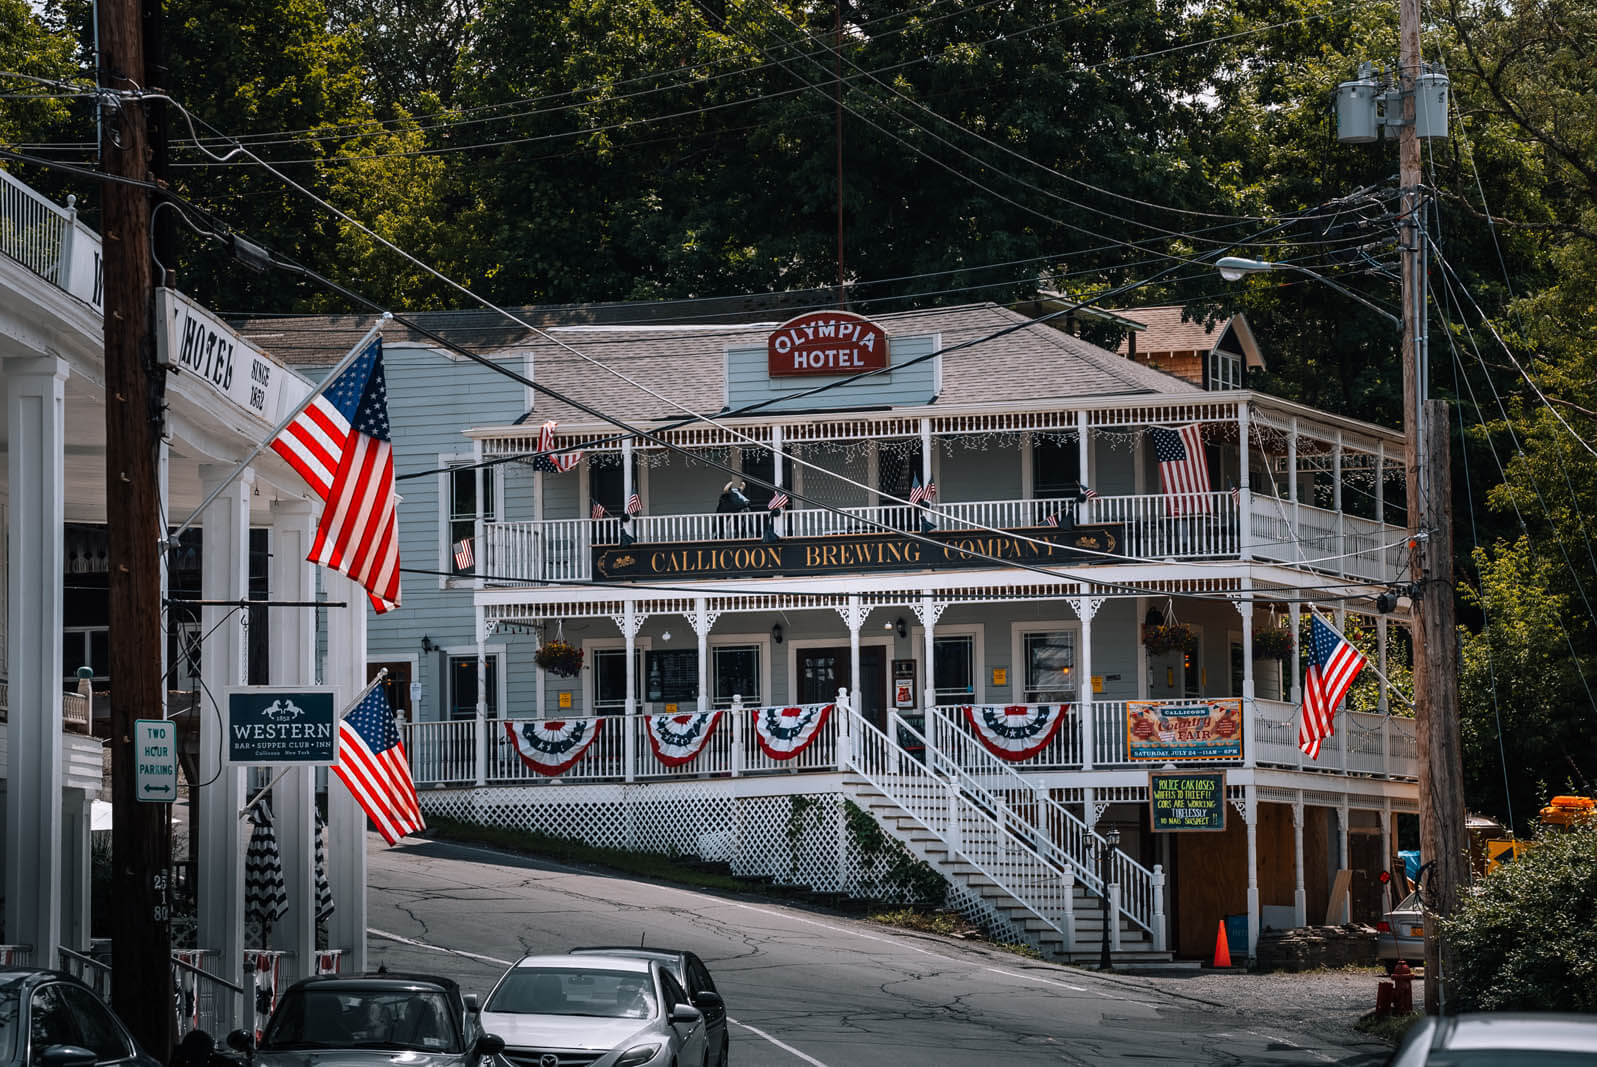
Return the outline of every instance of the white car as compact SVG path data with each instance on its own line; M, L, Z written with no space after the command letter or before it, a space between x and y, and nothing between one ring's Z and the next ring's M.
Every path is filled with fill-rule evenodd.
M655 960L591 955L526 956L510 967L490 992L481 1012L481 1027L505 1040L500 1059L511 1067L706 1067L711 1058L704 1016L668 969Z

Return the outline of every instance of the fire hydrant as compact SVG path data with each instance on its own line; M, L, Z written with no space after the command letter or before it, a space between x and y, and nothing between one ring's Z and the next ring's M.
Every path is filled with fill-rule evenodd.
M1405 961L1400 960L1392 972L1392 981L1394 988L1393 1009L1396 1014L1410 1014L1414 1011L1413 1004L1412 984L1414 979L1413 973Z

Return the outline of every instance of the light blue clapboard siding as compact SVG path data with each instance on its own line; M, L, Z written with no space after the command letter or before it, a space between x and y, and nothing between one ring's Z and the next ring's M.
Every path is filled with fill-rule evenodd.
M543 478L543 519L548 520L584 518L589 514L588 503L580 499L581 485L580 468L565 473L544 473Z
M461 432L470 427L511 423L526 412L525 387L477 364L453 360L433 350L402 342L385 344L384 361L397 476L438 469L441 455L470 457L473 445ZM424 635L441 648L474 644L472 598L470 590L441 588L438 575L405 572L401 578L402 608L368 620L368 660L373 662L415 655L422 692L421 719L438 719L447 700L443 655L422 653L421 640ZM444 534L440 527L440 491L446 480L440 475L398 480L401 566L430 571L445 569ZM514 690L525 688L529 708L531 685L521 685L511 656L512 705L516 698ZM525 373L525 360L515 355L502 361L517 373ZM328 368L298 368L308 377L319 381ZM505 496L521 476L506 470ZM530 489L520 488L521 499L530 501Z
M939 502L1017 500L1022 494L1020 454L1018 447L997 446L985 451L966 449L956 438L952 449L943 453L937 475Z
M720 466L683 456L679 453L670 453L660 465L651 466L647 472L647 495L644 501L646 512L652 515L698 514L715 512L723 488L734 476ZM732 465L727 458L731 450L715 450L718 462Z
M808 397L777 401L764 410L776 412L827 410L924 405L935 400L939 357L904 369L894 370ZM774 378L768 377L768 353L765 346L728 349L728 405L734 409L750 403L770 401L794 392L843 380L841 376L802 376ZM893 366L936 350L938 335L891 337L889 349Z

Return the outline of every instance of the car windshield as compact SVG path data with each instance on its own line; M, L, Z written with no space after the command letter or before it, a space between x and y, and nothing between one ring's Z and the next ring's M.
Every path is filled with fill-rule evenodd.
M649 973L598 968L566 968L516 967L509 972L494 991L484 1010L490 1012L618 1018L649 1018L655 1014L655 998Z
M20 997L21 979L13 979L0 985L0 1062L10 1062L16 1058L19 1034Z
M432 1052L460 1052L460 1041L444 995L436 990L328 988L293 989L283 998L263 1034L260 1049L344 1049L353 1048L404 1049Z
M1419 891L1410 894L1392 909L1392 912L1412 912L1419 913L1422 909Z

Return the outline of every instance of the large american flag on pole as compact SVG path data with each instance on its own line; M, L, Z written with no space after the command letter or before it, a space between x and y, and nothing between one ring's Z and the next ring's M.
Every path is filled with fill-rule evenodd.
M382 684L373 686L339 726L339 757L331 769L344 783L390 846L411 832L425 827L404 747L394 724L394 716Z
M1209 475L1200 424L1192 423L1177 429L1156 427L1151 430L1167 511L1171 515L1206 513L1211 512Z
M1310 660L1305 680L1299 732L1299 748L1317 761L1323 739L1334 734L1334 718L1336 709L1367 660L1345 637L1323 621L1317 614L1311 618L1311 632L1309 646Z
M347 575L366 589L378 614L391 610L400 603L399 558L394 466L380 338L329 389L334 401L342 410L350 393L357 396L346 439L307 560ZM350 381L350 375L363 371L365 377Z
M286 427L270 446L301 476L324 502L329 494L347 442L351 425L373 367L380 358L380 339L376 339Z

